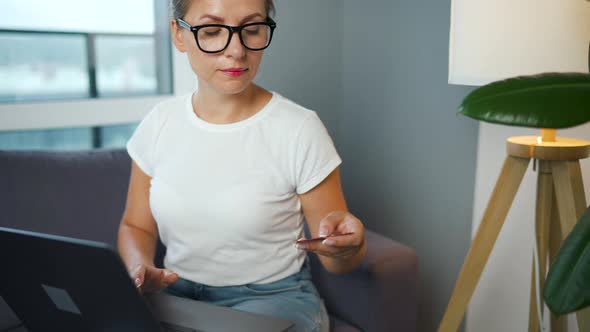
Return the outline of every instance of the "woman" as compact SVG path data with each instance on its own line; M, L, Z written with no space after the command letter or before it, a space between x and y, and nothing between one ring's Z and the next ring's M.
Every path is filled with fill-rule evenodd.
M341 161L325 128L315 113L253 83L265 48L269 46L276 23L269 17L274 9L272 0L172 0L174 18L170 21L174 47L186 54L199 83L199 91L160 103L143 120L126 146L133 162L126 206L119 230L119 251L139 289L144 292L164 290L170 293L243 310L286 318L296 322L296 331L327 331L329 322L323 302L311 281L306 252L317 253L323 266L332 273L345 273L357 267L366 252L363 224L347 211L340 183L339 168ZM157 269L153 263L158 235L166 246L165 269ZM313 236L337 235L324 240L295 244L302 237L304 220Z

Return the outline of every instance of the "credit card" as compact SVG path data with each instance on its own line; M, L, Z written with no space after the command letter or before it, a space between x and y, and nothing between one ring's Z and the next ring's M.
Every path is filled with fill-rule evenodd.
M353 232L349 232L347 233L333 233L327 236L322 237L318 237L307 239L300 239L295 242L297 243L308 243L318 241L322 241L329 237L332 237L350 235L354 234Z

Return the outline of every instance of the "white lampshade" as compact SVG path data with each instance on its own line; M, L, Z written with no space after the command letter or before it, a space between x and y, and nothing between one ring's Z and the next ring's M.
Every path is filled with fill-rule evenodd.
M590 32L590 2L586 0L452 0L449 61L449 84L482 85L498 80L521 75L529 75L545 72L588 72Z

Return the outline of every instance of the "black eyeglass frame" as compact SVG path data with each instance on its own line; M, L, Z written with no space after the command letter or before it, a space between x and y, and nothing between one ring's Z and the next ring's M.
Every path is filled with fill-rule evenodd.
M237 33L240 39L241 44L247 49L253 51L260 51L266 49L270 45L275 29L277 25L275 21L268 17L265 22L257 22L249 23L239 26L231 26L219 24L208 24L192 26L183 20L179 18L175 19L178 25L192 32L195 38L198 48L203 52L211 54L221 52L225 50L231 42L231 40L233 37L234 33ZM198 31L203 28L207 28L208 27L216 27L228 29L230 33L225 46L221 49L217 51L208 51L203 49L200 44L198 38ZM270 27L270 35L266 46L261 48L251 48L246 45L243 40L241 31L246 28L253 26L261 26L261 25Z

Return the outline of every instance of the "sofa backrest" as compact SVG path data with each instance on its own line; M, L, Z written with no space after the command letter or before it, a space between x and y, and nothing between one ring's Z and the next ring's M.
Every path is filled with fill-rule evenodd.
M0 151L0 226L104 242L116 248L118 227L124 210L132 161L124 149L83 151ZM161 258L162 252L161 246L158 251Z

